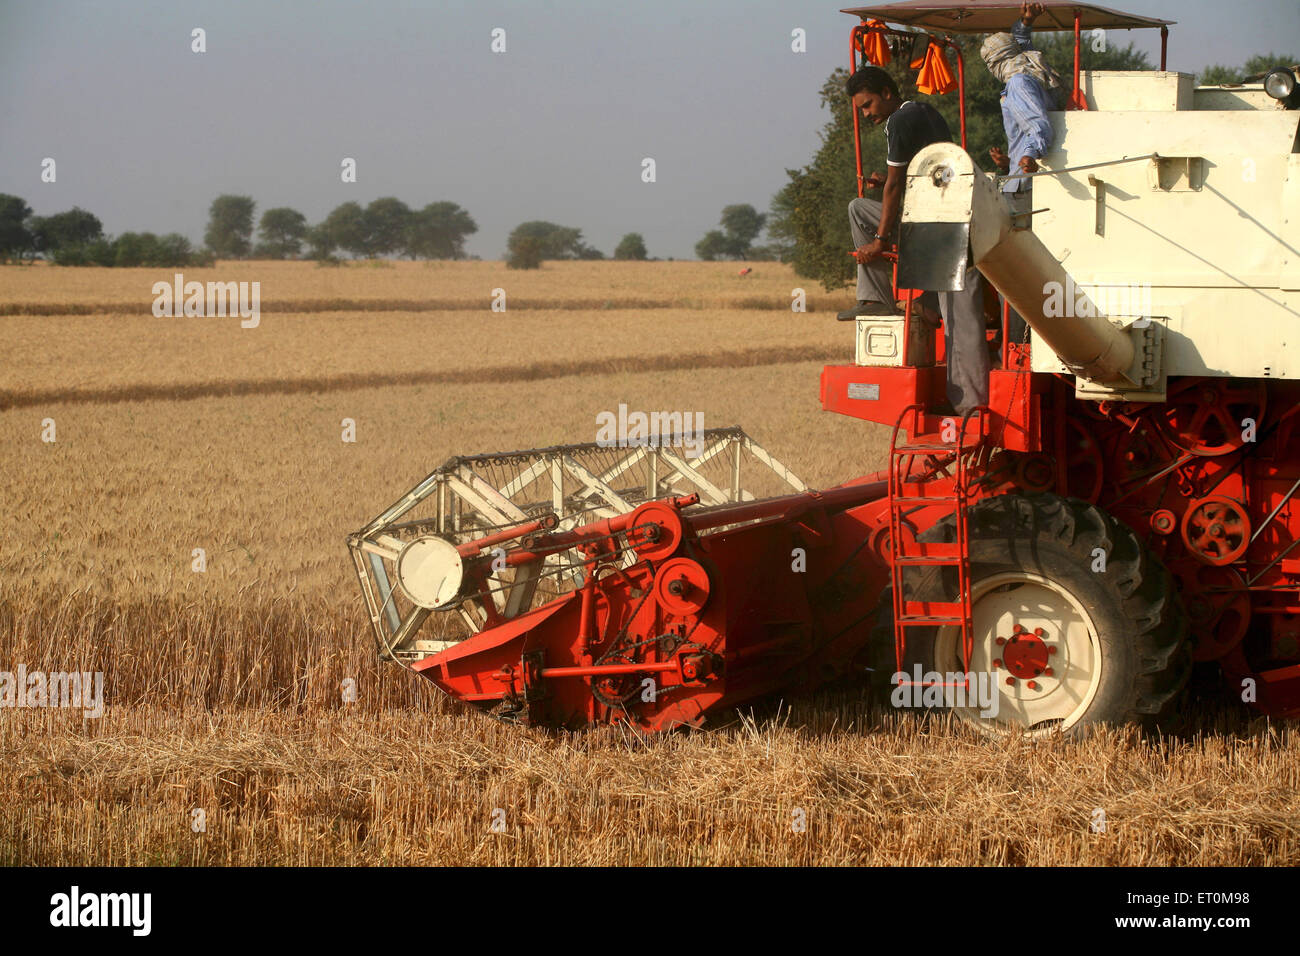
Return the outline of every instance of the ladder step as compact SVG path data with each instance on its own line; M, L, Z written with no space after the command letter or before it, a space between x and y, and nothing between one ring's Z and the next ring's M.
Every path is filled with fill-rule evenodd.
M969 682L930 682L905 680L898 682L898 686L935 687L954 688L969 688Z
M904 600L903 605L903 617L935 616L954 617L960 620L965 618L965 612L961 601L946 602L942 601L930 601Z
M904 563L917 563L913 559L936 559L941 561L956 560L963 558L957 542L909 542L905 540L902 547L895 550L895 559Z
M908 555L893 557L893 563L900 566L918 567L935 566L959 566L963 560L959 557L933 557L921 555Z
M961 617L921 616L906 616L894 619L896 624L904 627L913 626L953 626L964 627L965 619Z
M954 506L959 504L958 498L952 496L908 496L904 497L895 497L891 499L894 504L900 506L909 506L915 504L946 504Z

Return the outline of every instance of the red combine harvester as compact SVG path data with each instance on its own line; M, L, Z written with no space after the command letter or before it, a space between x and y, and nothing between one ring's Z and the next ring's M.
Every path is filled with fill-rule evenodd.
M1056 145L1035 178L1033 229L1014 227L992 178L953 143L924 148L909 165L897 273L903 316L858 318L855 363L825 367L820 384L824 409L894 427L887 467L829 490L811 491L740 429L659 432L619 410L620 435L629 439L451 459L348 541L382 654L497 717L530 725L576 728L621 721L649 731L692 725L768 694L805 692L834 679L873 673L897 703L942 704L987 734L1073 732L1101 723L1153 723L1177 711L1194 662L1221 681L1225 693L1275 717L1300 714L1300 442L1295 411L1300 407L1300 156L1295 72L1275 69L1261 84L1194 89L1190 76L1163 70L1168 23L1085 4L1049 2L1043 29L1073 30L1077 47L1071 108L1053 115ZM1024 342L1007 341L1007 304L990 321L990 402L961 419L936 412L946 398L942 335L912 322L910 285L936 289L968 259L1031 327ZM870 33L916 39L918 29L942 48L957 49L952 35L1007 30L1020 5L985 1L947 5L915 1L852 10L854 67ZM1084 30L1158 28L1163 38L1160 72L1081 72ZM958 72L965 141L964 64Z

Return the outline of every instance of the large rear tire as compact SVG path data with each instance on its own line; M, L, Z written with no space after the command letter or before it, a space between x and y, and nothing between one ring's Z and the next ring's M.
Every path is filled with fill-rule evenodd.
M974 641L969 672L984 676L986 690L997 693L996 706L950 698L952 715L988 735L1064 733L1079 737L1098 725L1139 724L1149 729L1170 723L1192 668L1186 617L1169 572L1124 524L1084 501L1045 494L1032 496L1010 495L981 500L967 510ZM909 629L903 670L911 680L918 664L922 673L966 673L958 627L918 627ZM905 568L905 587L912 600L951 601L957 597L957 570L951 567ZM895 670L892 603L886 590L873 642L877 684ZM956 541L956 518L949 515L917 538L921 541Z

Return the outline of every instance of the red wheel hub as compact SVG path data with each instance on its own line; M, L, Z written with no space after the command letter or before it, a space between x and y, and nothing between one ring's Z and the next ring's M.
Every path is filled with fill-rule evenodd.
M1033 632L1026 631L1022 625L1016 624L1011 638L998 638L997 642L1001 647L1001 660L1008 671L1016 678L1027 679L1038 677L1047 671L1050 653L1048 647L1042 639L1044 629L1038 628Z

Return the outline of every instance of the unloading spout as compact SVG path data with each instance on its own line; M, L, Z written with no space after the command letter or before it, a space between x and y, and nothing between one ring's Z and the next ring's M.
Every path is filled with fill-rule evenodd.
M1097 383L1125 390L1149 386L1158 378L1151 345L1160 328L1145 321L1125 327L1104 315L1094 304L1065 310L1065 315L1048 314L1049 290L1075 289L1075 284L1062 265L1029 229L1013 227L1010 212L999 196L995 180L974 166L970 156L956 144L938 143L919 151L909 166L900 237L899 287L948 291L958 289L969 260L987 278L1072 373Z

